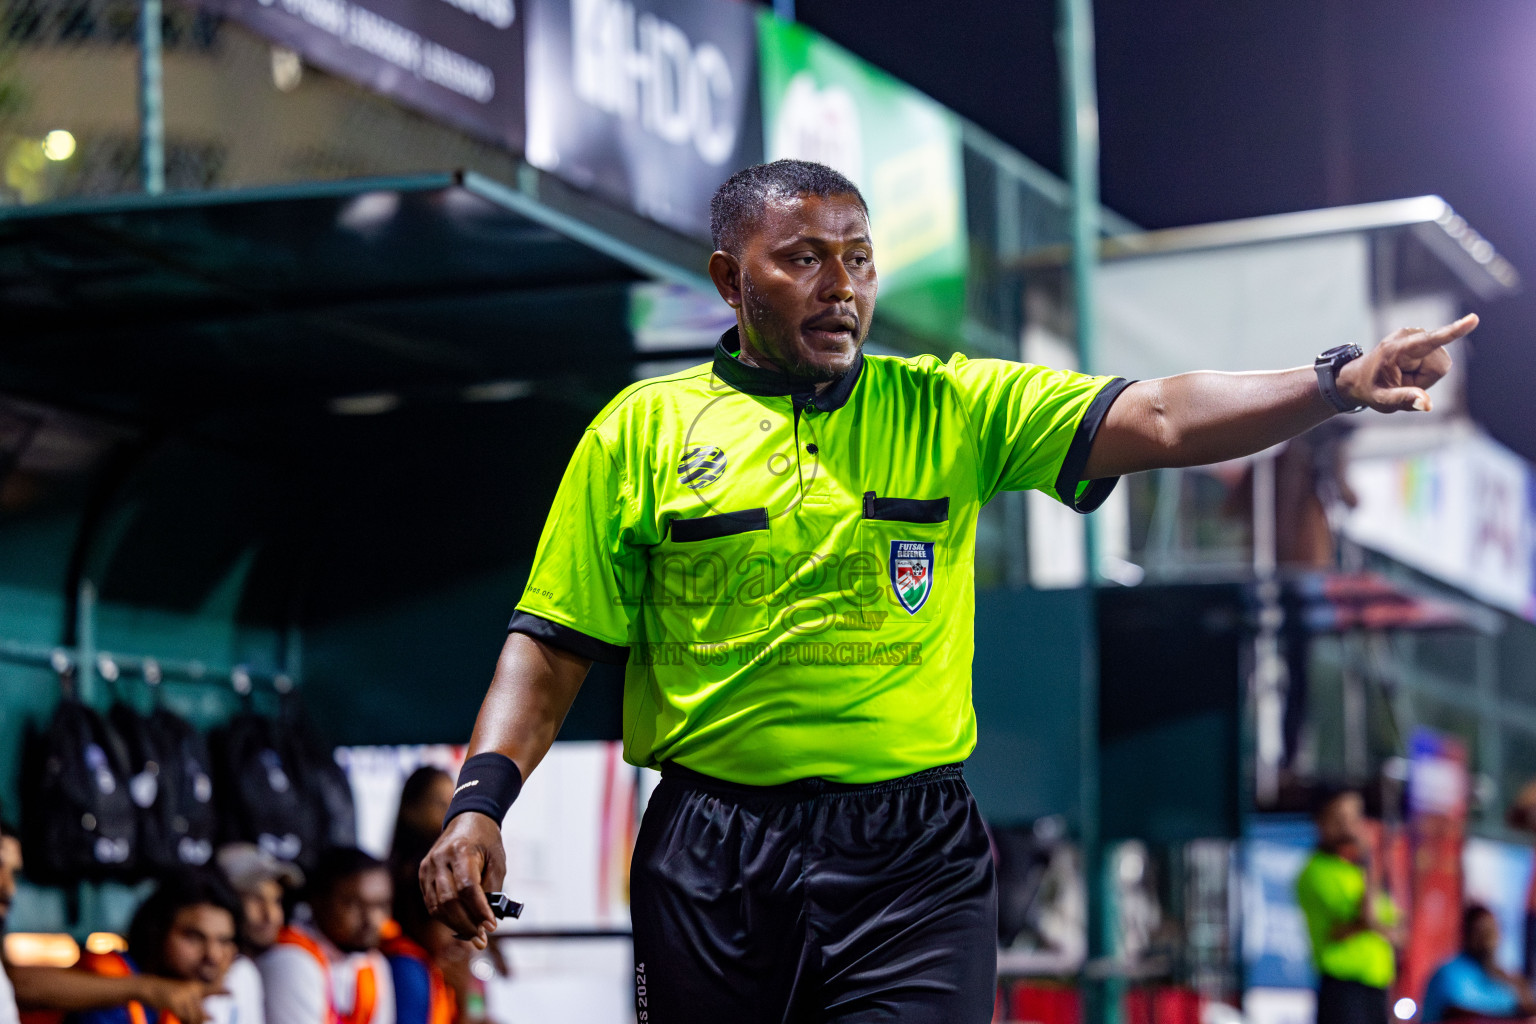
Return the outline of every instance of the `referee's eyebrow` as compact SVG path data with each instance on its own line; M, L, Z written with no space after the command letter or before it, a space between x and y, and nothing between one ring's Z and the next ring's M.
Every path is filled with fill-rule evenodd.
M841 239L830 239L818 236L800 235L783 243L781 247L786 248L798 245L810 244L824 247L839 243L846 244L850 243L872 245L872 239L864 233L859 235Z

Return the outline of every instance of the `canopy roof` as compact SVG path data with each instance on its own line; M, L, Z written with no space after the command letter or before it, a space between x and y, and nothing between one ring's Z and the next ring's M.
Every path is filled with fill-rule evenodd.
M425 396L513 397L532 380L568 373L574 364L600 376L628 377L633 354L627 327L628 285L646 278L687 279L687 275L642 250L519 192L468 172L153 196L140 195L0 209L0 296L5 342L0 348L0 387L15 394L143 423L259 404L368 412L368 404Z

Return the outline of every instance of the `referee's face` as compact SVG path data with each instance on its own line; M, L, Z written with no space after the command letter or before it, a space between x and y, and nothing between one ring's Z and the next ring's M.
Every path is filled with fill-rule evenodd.
M738 313L744 352L753 362L770 365L788 374L817 381L830 381L850 369L868 334L878 287L867 215L853 195L800 196L769 201L738 256L717 252L711 260L711 273L723 297Z

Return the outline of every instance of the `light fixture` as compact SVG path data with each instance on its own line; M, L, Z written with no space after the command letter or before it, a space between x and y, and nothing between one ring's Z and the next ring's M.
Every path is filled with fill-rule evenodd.
M1404 997L1397 1000L1394 1006L1394 1014L1397 1019L1405 1021L1412 1019L1417 1012L1418 1008L1416 1003L1412 998Z
M461 392L461 399L466 402L501 402L517 400L528 396L533 390L533 385L526 380L509 379L489 381L465 387Z
M47 133L42 143L43 153L48 160L58 162L67 160L75 153L77 146L76 139L68 130L56 129Z
M88 952L100 955L119 952L126 952L128 947L126 939L121 935L109 932L93 932L88 935L83 946Z
M278 90L286 93L294 91L302 81L303 65L299 54L292 49L274 46L271 50L271 71L274 85Z
M369 239L378 235L394 218L401 204L401 195L397 192L380 190L359 194L347 202L337 218L338 226Z
M13 966L36 966L71 967L79 961L80 949L75 940L67 934L55 933L12 933L4 936L5 960Z
M328 403L329 412L340 415L375 415L392 411L400 405L400 399L397 394L390 392L378 392L333 398Z

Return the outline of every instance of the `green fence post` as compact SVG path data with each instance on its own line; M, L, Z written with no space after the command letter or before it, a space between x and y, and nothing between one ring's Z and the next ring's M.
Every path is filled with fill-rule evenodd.
M1098 180L1099 130L1095 80L1094 35L1091 0L1059 0L1058 43L1062 83L1065 162L1071 195L1071 274L1079 366L1084 373L1095 370L1095 328L1094 283L1100 234ZM1102 985L1095 986L1084 978L1085 1015L1090 1024L1121 1024L1124 982L1116 971L1113 882L1101 839L1098 715L1099 683L1095 586L1098 571L1094 530L1085 524L1085 589L1081 681L1079 808L1084 877L1088 900L1088 961L1097 973L1107 968Z

